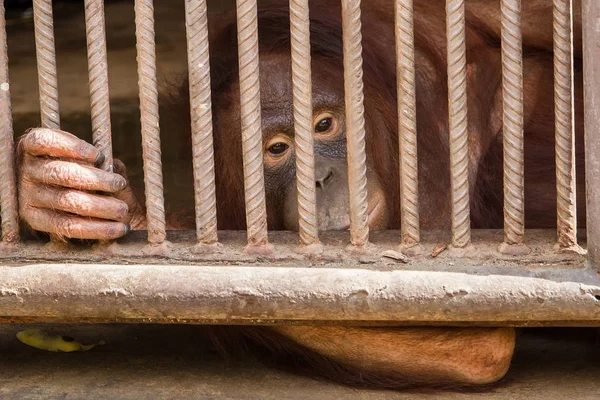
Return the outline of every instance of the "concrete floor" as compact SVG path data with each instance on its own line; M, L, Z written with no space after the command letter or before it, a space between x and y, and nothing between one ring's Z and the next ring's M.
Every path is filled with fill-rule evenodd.
M57 333L68 334L84 342L96 342L104 338L108 344L85 353L49 353L25 346L16 340L15 334L25 326L0 324L0 399L65 399L176 399L183 398L206 399L411 399L418 397L441 399L600 399L600 345L596 330L555 330L543 333L528 331L520 339L514 363L506 379L497 387L485 393L469 393L422 391L401 392L362 390L280 371L266 367L252 360L225 362L204 343L198 341L195 326L104 325L52 326L46 327Z

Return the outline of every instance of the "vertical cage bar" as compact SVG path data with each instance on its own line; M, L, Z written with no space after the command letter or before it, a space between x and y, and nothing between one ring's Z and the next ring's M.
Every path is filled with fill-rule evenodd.
M0 0L0 201L1 239L3 244L16 244L19 240L19 224L17 194L14 159L14 144L12 120L8 65L7 40L4 0Z
M207 10L206 0L185 0L185 6L190 100L194 185L195 200L196 234L198 243L210 245L218 242L214 162L211 91Z
M464 0L446 0L447 23L447 51L450 145L451 179L452 223L452 244L456 247L466 247L471 241L470 223L469 192L468 167L469 169L467 117L466 53L465 34L465 9Z
M309 15L309 5L308 0L290 0L290 25L291 41L292 75L294 99L294 118L298 203L299 225L299 232L301 245L319 244L316 203L315 167L314 152L311 65L310 28Z
M521 14L521 0L502 0L501 4L502 24L501 32L502 48L502 73L503 129L504 197L504 245L522 245L524 240L524 141L523 118L523 74L522 51Z
M395 7L395 22L397 71L398 111L398 119L400 163L401 235L401 245L411 247L420 243L418 188L417 138L416 125L415 71L414 50L414 31L413 0L396 0Z
M600 83L600 35L600 3L596 0L583 0L583 10L582 14L583 22L583 48L584 52L583 67L584 71L585 139L586 158L585 156L586 179L587 221L587 248L590 259L596 268L600 267Z
M346 122L349 192L350 203L351 241L352 245L359 247L367 245L369 239L366 166L365 131L362 55L362 45L360 0L342 0L343 45Z
M104 0L85 0L86 37L87 42L89 82L93 143L105 157L103 162L99 167L109 172L113 172L113 162L109 95L108 76L108 70L105 25Z
M57 72L56 61L54 35L52 4L52 0L34 0L33 3L35 36L39 87L39 91L41 118L41 125L46 128L59 129L60 125Z
M576 231L577 229L576 212L575 149L574 119L575 115L574 105L573 64L573 35L572 12L572 0L554 0L554 86L555 108L555 134L556 168L557 208L557 234L559 246L564 249L577 245Z
M164 199L160 141L158 97L156 74L156 66L153 0L135 0L136 50L137 48L138 82L139 89L144 175L147 217L148 242L153 245L161 244L166 238Z
M237 0L238 43L240 92L241 104L241 119L243 154L247 229L248 244L253 247L266 245L268 241L263 161L261 121L259 58L257 8L257 0Z
M33 0L34 23L39 93L41 126L47 128L56 129L60 129L60 121L57 72L53 20L52 0ZM52 243L62 243L64 240L55 235L51 234L50 237Z

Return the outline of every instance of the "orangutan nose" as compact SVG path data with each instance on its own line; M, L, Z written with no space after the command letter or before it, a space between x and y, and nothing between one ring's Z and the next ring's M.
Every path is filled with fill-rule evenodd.
M334 175L334 173L332 169L331 168L327 168L321 175L321 177L317 177L316 180L316 187L321 189L325 189L325 187L332 179Z

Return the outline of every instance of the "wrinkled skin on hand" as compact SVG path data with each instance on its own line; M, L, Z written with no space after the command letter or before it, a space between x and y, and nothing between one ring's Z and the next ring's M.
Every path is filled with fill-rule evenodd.
M46 232L59 238L90 239L106 240L115 239L127 234L131 229L143 229L145 222L143 206L138 202L128 182L124 164L116 159L114 165L115 173L106 172L96 167L103 159L103 155L92 145L69 133L60 130L43 128L34 128L20 138L17 150L19 202L21 218L34 230Z

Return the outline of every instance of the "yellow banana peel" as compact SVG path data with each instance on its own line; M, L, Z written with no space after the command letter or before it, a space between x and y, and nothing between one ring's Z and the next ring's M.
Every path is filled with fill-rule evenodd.
M29 329L18 332L16 336L19 341L25 344L38 349L54 352L80 352L87 351L98 345L104 345L106 341L101 341L96 344L85 345L68 336L56 335L52 335L38 329Z

